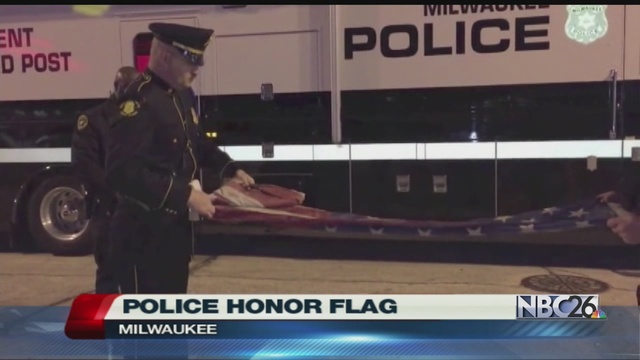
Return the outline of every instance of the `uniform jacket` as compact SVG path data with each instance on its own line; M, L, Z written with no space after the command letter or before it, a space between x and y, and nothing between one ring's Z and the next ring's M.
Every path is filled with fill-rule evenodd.
M147 71L127 89L117 113L111 121L108 139L107 174L108 184L126 199L135 203L148 211L158 211L174 215L186 214L188 210L187 203L191 190L189 183L194 179L200 166L212 168L218 171L225 169L232 171L236 169L231 158L202 133L192 91L190 89L179 92L174 90L152 72Z
M110 202L113 198L113 193L107 185L105 168L106 162L106 139L109 128L109 120L113 115L117 113L117 103L114 97L111 97L104 102L86 111L79 116L72 138L71 157L72 165L76 174L80 179L88 192L90 207L95 207L97 201Z

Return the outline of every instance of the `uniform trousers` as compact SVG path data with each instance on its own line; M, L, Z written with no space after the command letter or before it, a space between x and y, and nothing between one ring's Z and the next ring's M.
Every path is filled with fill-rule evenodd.
M123 294L187 294L189 272L189 265L192 253L192 228L188 218L176 218L153 212L148 212L137 207L137 205L124 203L118 206L112 219L109 235L110 240L112 257L116 259L117 277Z
M187 218L179 219L145 211L132 204L123 203L118 205L112 219L109 233L111 254L115 261L114 265L117 269L117 276L122 294L187 294L189 269L192 252L192 227ZM129 341L118 346L114 351L132 359L188 359L188 341L176 339L150 342L138 340Z
M110 252L109 245L109 231L111 216L111 212L100 212L92 216L90 220L92 224L92 235L94 239L94 257L97 268L96 271L95 290L96 294L114 294L119 292L119 287L113 267L108 257Z

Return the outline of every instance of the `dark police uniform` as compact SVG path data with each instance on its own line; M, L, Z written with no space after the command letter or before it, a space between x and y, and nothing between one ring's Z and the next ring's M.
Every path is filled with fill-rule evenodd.
M105 164L105 139L109 126L109 120L117 111L118 102L111 96L108 100L80 115L77 121L77 125L72 137L72 164L77 175L81 180L87 191L86 205L92 226L93 235L95 242L94 256L97 267L95 289L96 293L118 293L118 287L112 270L107 260L108 246L108 234L109 220L115 200L114 193L107 187L104 168Z
M124 200L118 206L112 222L111 239L117 245L113 250L119 254L126 254L118 265L123 293L187 293L189 264L193 251L192 225L188 220L188 201L191 191L190 183L196 176L199 166L223 169L233 172L237 170L230 157L204 136L199 127L199 120L191 90L176 91L148 69L139 79L130 86L119 106L119 113L111 121L107 161L109 185L121 195ZM149 28L157 38L178 48L184 57L194 64L202 65L202 55L214 31L172 24L153 23Z

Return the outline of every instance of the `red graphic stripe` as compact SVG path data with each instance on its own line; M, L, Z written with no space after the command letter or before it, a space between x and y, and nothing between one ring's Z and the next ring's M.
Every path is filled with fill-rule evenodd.
M72 304L68 318L65 327L65 333L68 338L73 339L105 339L104 328L104 319L113 303L120 294L82 294L77 297Z

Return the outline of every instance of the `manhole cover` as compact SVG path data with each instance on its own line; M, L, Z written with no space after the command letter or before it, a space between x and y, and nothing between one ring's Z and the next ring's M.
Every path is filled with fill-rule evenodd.
M593 279L584 277L569 275L537 275L525 278L521 281L521 285L530 289L541 292L557 294L574 294L578 293L587 294L591 294L600 293L608 290L609 286L607 283Z

